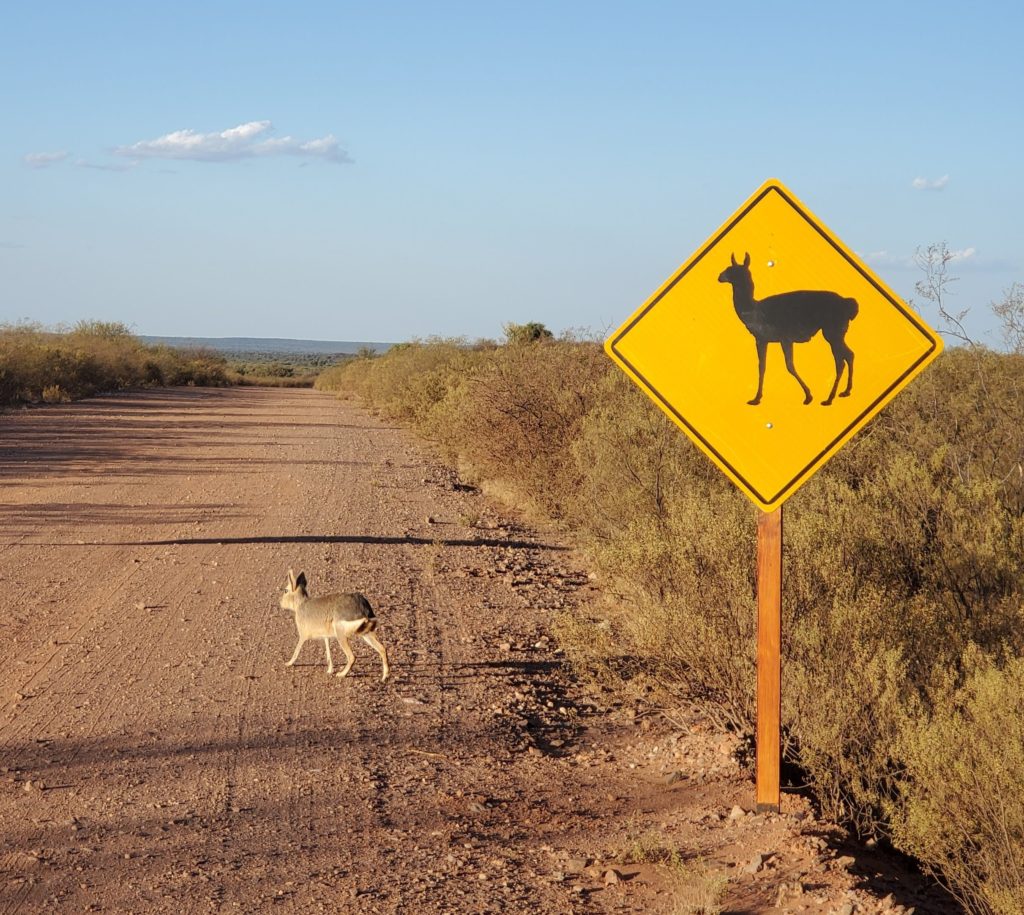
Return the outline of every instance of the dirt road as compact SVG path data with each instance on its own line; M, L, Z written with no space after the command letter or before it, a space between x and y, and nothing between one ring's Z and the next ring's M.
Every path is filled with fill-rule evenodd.
M432 461L403 433L345 403L311 391L184 389L115 397L0 416L0 913L111 912L671 912L680 898L653 835L721 864L742 911L775 911L780 886L803 878L798 911L826 912L844 899L880 899L892 874L870 887L834 866L835 848L798 799L778 818L727 816L750 792L725 739L709 736L699 722L650 722L626 707L601 708L574 685L548 629L554 612L591 602L597 593L573 552L521 527ZM378 657L360 642L349 679L327 677L322 644L309 642L294 668L284 666L295 644L294 624L278 601L288 567L307 572L312 592L361 589L375 605L394 676L382 685ZM630 843L646 847L647 864L632 867L614 856ZM762 866L742 874L753 848L768 854Z

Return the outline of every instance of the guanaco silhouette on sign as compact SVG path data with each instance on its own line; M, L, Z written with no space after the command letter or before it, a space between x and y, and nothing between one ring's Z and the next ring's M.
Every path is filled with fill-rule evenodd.
M796 371L793 356L794 344L808 342L820 331L831 348L835 366L835 377L830 393L821 405L831 405L836 395L844 366L847 370L847 384L840 397L848 396L852 391L854 354L845 341L850 322L858 315L858 303L854 298L844 297L834 292L801 290L777 294L761 300L754 299L754 284L750 269L750 256L747 252L741 265L731 254L731 265L720 274L718 282L731 284L736 314L755 340L758 359L758 385L756 395L747 403L758 405L762 397L768 343L777 343L781 345L787 369L803 388L805 405L813 399L810 390Z

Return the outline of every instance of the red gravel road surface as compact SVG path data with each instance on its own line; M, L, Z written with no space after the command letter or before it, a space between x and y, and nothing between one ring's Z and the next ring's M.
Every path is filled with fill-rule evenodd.
M873 852L844 846L842 833L816 820L804 798L787 797L779 817L752 816L752 785L735 761L736 739L713 731L684 711L665 716L586 692L575 682L549 627L558 612L600 613L602 595L580 556L548 533L532 531L435 461L405 433L347 403L315 391L167 389L7 413L0 426L0 915L46 912L248 912L443 913L681 912L720 875L729 911L746 912L944 912L955 910L921 880ZM297 640L292 616L278 605L288 568L306 571L312 593L361 590L375 608L394 674L382 684L378 656L357 638L350 677L328 677L322 641L308 641L295 667L285 667Z

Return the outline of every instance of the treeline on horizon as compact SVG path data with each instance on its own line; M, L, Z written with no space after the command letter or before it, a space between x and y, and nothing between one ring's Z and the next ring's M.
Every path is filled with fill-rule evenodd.
M1024 355L965 345L945 352L789 501L786 515L783 659L784 753L812 790L824 814L912 855L950 886L970 911L998 915L1024 914L1024 400ZM559 639L581 674L597 686L671 705L698 705L722 725L752 736L755 716L756 581L754 508L607 358L596 341L552 335L536 325L509 325L504 345L440 339L401 345L323 372L317 387L355 397L433 441L466 478L504 493L570 530L608 580L610 599L594 619L565 615L558 624Z

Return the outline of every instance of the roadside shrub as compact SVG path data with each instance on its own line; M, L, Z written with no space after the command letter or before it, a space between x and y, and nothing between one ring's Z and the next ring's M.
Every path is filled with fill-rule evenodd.
M320 390L352 393L362 398L375 409L396 420L420 427L435 404L446 396L461 372L468 372L473 359L473 351L463 340L438 338L430 341L399 344L391 347L382 355L363 355L322 372L314 386Z
M554 336L548 328L539 322L529 322L525 324L518 324L510 322L503 325L503 329L507 344L522 345L552 340Z
M753 690L747 686L753 671L756 587L751 560L755 549L748 535L756 513L739 494L620 371L607 370L572 448L580 478L570 518L585 538L598 565L614 579L625 600L609 610L610 645L621 654L616 669L660 689L670 701L695 701L720 722L742 729L753 720ZM572 641L582 648L586 637Z
M485 342L470 346L463 340L436 340L396 345L380 356L355 360L324 372L317 382L318 389L353 392L392 419L409 424L438 444L447 457L473 476L507 481L516 485L523 498L556 515L563 515L581 480L577 469L566 457L597 392L597 384L607 371L606 361L595 343L571 340L553 343L540 336L531 345L513 344L499 347Z
M540 338L531 345L513 344L490 349L470 366L454 362L448 369L464 373L458 380L444 377L433 379L439 386L423 431L444 443L477 476L504 481L514 486L521 497L555 517L563 517L569 510L583 479L579 469L571 459L572 449L586 415L593 406L607 365L598 345L587 341L564 340L554 344Z
M786 522L784 612L784 715L792 756L800 762L828 814L854 823L862 833L886 832L884 808L895 791L900 766L893 747L909 713L931 706L937 682L946 676L961 676L961 658L968 644L980 644L1002 660L1024 652L1022 551L1024 523L1000 501L998 481L963 483L944 480L940 461L923 462L904 450L862 477L857 489L825 473L791 503Z
M148 385L205 384L225 384L224 359L213 353L172 350L166 347L148 347L131 334L124 325L107 322L81 322L69 330L51 331L34 324L0 325L0 404L65 402L103 392Z
M946 685L933 698L931 711L918 717L903 733L900 746L902 761L906 768L897 803L893 805L894 834L899 845L922 861L931 872L947 882L972 912L1017 915L1024 913L1024 659L1015 658L1001 668L992 657L972 648L965 652L963 667L969 671L961 686Z

